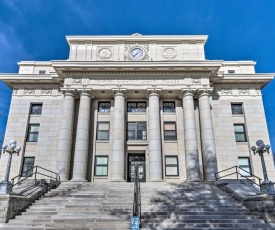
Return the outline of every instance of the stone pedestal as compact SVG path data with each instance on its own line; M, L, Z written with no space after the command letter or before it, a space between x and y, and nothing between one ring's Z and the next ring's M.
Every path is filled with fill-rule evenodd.
M88 156L89 138L90 116L90 106L91 108L90 92L85 92L84 90L81 94L80 99L79 112L77 126L76 140L75 147L74 163L73 170L73 177L71 181L78 181L83 182L87 181L87 172Z
M9 182L7 182L4 181L0 183L0 195L11 194L12 192L12 186L11 182L7 181Z
M63 104L62 117L60 131L58 146L58 155L57 170L59 174L60 172L60 180L63 181L68 181L69 179L70 164L71 154L72 141L73 127L74 114L75 100L75 92L73 91L66 91Z
M112 156L112 167L111 180L114 181L125 181L124 174L125 170L125 161L124 163L125 155L125 98L124 93L120 91L116 91L114 96L115 96L114 112L113 121L113 135Z
M161 139L160 132L161 134L160 125L160 116L159 99L159 95L157 92L153 91L149 91L149 101L148 122L148 133L149 149L149 153L150 175L150 181L163 181L162 174L162 165L161 144Z
M201 181L200 174L199 158L198 153L198 146L197 135L195 118L194 107L194 101L193 94L194 93L189 90L183 90L182 93L183 106L184 124L185 146L186 165L187 177L187 181Z

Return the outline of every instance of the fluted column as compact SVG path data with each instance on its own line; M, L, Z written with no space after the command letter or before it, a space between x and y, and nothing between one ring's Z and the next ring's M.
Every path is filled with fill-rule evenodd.
M75 92L73 91L66 91L64 97L62 115L61 125L59 134L58 151L58 156L57 169L59 174L60 172L60 177L61 181L68 181L69 179L70 166L71 154L72 141L73 127L74 116L75 98Z
M209 93L206 91L201 91L199 94L199 107L200 121L201 137L202 147L202 151L204 170L204 176L205 180L211 181L215 181L215 177L214 173L217 172L217 163L216 152L214 135L212 117L209 98Z
M125 163L124 161L125 157L125 103L125 96L123 92L119 91L115 91L115 96L114 94L115 100L114 106L113 127L113 132L112 159L112 169L111 180L114 181L125 181L124 175Z
M149 150L149 154L150 176L150 181L161 181L163 180L162 175L162 164L161 145L161 141L160 116L159 97L159 93L155 91L149 91L149 101L148 122L148 130Z
M198 146L197 135L195 118L194 107L194 101L193 94L194 93L189 90L183 90L182 93L183 107L184 119L184 123L185 145L186 166L187 176L187 181L201 181L200 174L199 158L198 153Z
M73 172L73 177L71 181L87 181L87 172L88 156L89 138L90 116L90 109L91 105L90 92L83 91L81 92L80 93L80 99L79 112L77 126L76 140L75 147L74 161Z

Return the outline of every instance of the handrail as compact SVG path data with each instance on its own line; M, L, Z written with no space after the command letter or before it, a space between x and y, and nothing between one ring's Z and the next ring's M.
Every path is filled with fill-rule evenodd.
M52 171L47 169L40 166L35 166L21 173L15 177L14 177L11 179L12 183L12 187L13 187L18 184L33 176L34 174L35 185L37 181L37 175L42 175L48 178L54 179L59 185L60 181L60 177L58 173ZM41 169L51 173L55 175L56 176L50 176L40 172L38 172L38 169ZM20 180L15 183L14 182L16 178L21 178L21 176L28 172L32 172L32 173L26 176L24 176L24 178ZM33 172L33 169L35 169L35 172Z
M215 177L216 181L220 179L231 175L236 174L237 179L239 179L239 174L242 178L243 177L252 183L256 185L262 190L261 185L261 183L262 179L253 174L238 166L234 166L229 168L215 173ZM222 172L224 172L232 169L235 168L235 172L231 173L228 174L224 176L218 177L218 173L219 174ZM250 176L246 176L241 174L238 170L238 168L247 173L251 175ZM259 183L258 185L255 181L254 181L249 178L249 177L253 177L257 179L258 179Z
M135 174L134 187L134 193L133 210L133 216L138 217L139 219L139 224L141 227L141 198L140 181L138 171L138 166L135 170Z

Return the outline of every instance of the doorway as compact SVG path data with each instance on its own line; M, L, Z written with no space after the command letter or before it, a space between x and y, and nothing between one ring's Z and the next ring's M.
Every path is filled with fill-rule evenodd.
M138 175L140 182L144 182L146 181L146 177L145 160L145 154L129 154L128 157L128 182L134 182L135 178L135 171L138 170Z

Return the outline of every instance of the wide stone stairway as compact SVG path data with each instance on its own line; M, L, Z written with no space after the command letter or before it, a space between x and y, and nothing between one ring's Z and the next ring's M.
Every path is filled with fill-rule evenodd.
M16 229L20 230L29 229L73 229L77 230L96 229L121 229L130 229L130 218L132 214L133 192L133 183L92 183L74 184L69 182L63 183L56 189L51 191L14 219L10 220L8 224L0 224L0 229ZM233 229L275 229L275 225L266 224L256 216L224 192L210 183L195 183L169 184L164 182L154 183L150 182L141 184L142 198L142 229Z

